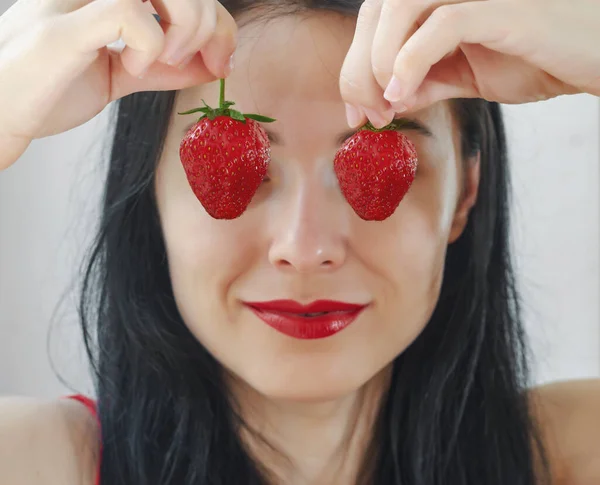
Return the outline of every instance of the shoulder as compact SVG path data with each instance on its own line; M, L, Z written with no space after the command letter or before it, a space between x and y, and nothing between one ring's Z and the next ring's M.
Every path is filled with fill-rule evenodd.
M0 398L0 484L5 485L93 485L99 446L99 435L95 417L80 403L70 399L63 399L47 401L21 397Z
M530 400L534 416L539 423L541 434L544 440L550 462L556 476L556 485L600 485L600 379L587 379L550 383L530 390Z

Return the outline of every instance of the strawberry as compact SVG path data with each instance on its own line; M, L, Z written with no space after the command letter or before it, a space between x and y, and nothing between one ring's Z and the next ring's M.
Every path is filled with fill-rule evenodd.
M253 114L243 114L231 108L235 103L224 99L224 80L221 79L219 108L212 109L203 100L204 106L177 114L183 115L200 112L204 115L190 128L183 138L180 145L180 158L192 190L209 215L216 219L234 219L242 215L248 206L266 174L270 160L270 144L266 132L257 121L271 122L275 119Z
M344 142L337 152L334 159L334 168L342 192L345 198L359 217L368 221L382 221L393 214L413 182L417 166L417 154L414 144L402 133L398 129L402 125L396 120L380 130L372 126L370 122Z

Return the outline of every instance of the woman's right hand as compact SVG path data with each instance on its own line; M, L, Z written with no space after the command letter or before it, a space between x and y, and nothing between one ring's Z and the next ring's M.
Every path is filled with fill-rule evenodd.
M16 161L34 139L61 133L85 123L99 113L111 102L134 92L181 89L227 76L230 71L230 58L235 50L237 29L235 21L217 0L152 0L146 3L137 0L18 0L0 19L0 171ZM122 51L106 47L120 39L127 45ZM152 16L156 12L160 17L160 23Z

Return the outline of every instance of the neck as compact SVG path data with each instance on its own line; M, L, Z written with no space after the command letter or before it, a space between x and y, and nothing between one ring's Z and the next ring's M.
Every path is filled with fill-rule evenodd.
M374 434L375 423L381 406L382 399L389 385L389 369L385 369L358 390L333 400L304 402L268 399L237 380L232 388L247 428L242 433L242 437L249 451L276 482L288 485L342 485L355 484L359 479L368 449Z

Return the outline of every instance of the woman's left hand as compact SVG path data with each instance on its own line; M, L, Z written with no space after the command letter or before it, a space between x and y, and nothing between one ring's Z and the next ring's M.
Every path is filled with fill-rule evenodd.
M600 0L365 0L360 10L355 35L341 71L340 86L342 96L350 107L349 122L353 127L363 122L365 114L375 126L384 126L399 112L423 108L435 102L451 98L477 97L504 103L521 103L547 99L560 95L584 92L600 95Z

